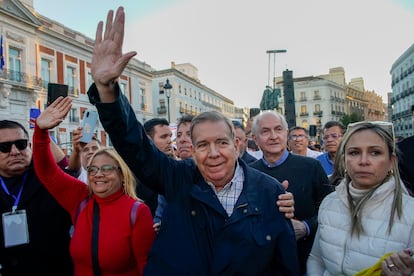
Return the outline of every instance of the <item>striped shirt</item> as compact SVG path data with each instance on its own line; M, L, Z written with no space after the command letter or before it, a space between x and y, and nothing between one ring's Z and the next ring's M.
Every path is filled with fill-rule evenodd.
M235 205L241 193L243 188L244 178L244 173L241 167L237 161L235 173L233 179L223 187L223 189L217 192L215 186L211 182L207 182L209 185L215 192L219 200L223 207L226 211L229 217L231 215Z

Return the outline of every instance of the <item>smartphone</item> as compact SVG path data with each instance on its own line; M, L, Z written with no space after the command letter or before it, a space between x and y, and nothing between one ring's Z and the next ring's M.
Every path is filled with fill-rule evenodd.
M98 121L98 115L96 111L91 110L87 109L84 113L84 117L82 123L82 136L79 142L88 143L91 141L95 131Z
M68 85L62 84L52 83L48 83L47 105L48 106L52 103L60 96L66 97L68 94Z

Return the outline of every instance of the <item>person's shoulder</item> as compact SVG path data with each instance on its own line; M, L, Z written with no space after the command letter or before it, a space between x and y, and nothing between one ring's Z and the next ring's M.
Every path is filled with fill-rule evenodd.
M257 160L250 163L248 165L253 168L257 169L261 167L262 167L263 161L261 159L257 159Z
M329 210L332 210L332 208L335 208L340 205L338 203L340 200L340 198L337 191L333 191L325 196L320 205L319 210L329 207Z
M413 210L414 208L414 197L408 194L408 191L402 193L403 205L408 205L403 207L405 208L403 209L409 210ZM402 182L401 185L404 185ZM410 207L411 208L406 208L406 207ZM413 214L414 216L414 212L412 212Z
M316 160L322 161L326 159L328 155L328 154L329 153L325 152L316 157Z
M259 160L258 159L250 154L246 151L245 151L242 156L241 159L247 163L247 164L257 161L255 160Z
M316 151L309 148L307 148L306 156L313 158L316 158L324 153L317 151Z
M290 159L296 163L294 164L301 164L310 165L314 166L320 163L319 161L314 158L306 156L299 155L290 153L289 156Z
M249 186L251 184L259 186L266 187L273 189L284 192L284 188L278 180L271 176L247 165L244 169L245 175L245 180L248 181Z
M397 143L397 145L400 150L410 147L414 147L414 135L409 137L408 137L404 139Z

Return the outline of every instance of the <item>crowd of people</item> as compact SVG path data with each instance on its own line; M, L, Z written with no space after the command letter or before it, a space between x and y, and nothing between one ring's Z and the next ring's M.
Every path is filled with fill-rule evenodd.
M71 97L59 97L37 117L32 143L25 127L14 121L0 120L0 205L2 216L0 231L0 275L319 275L411 275L414 271L414 212L412 161L414 135L396 143L391 123L359 122L345 126L333 120L323 126L323 153L312 147L307 129L300 127L289 128L284 115L274 111L263 111L252 119L248 129L238 122L232 122L219 112L208 111L195 116L183 116L177 124L176 153L173 147L169 122L161 118L154 118L141 125L126 97L121 93L117 80L136 52L122 53L125 19L124 9L120 7L116 12L109 11L105 23L98 24L91 68L94 82L88 92L90 102L96 107L102 125L112 141L113 147L103 147L96 137L86 144L81 142L82 128L75 129L72 136L73 150L68 158L51 139L48 130L59 125L71 110ZM260 154L250 153L250 140L259 148Z

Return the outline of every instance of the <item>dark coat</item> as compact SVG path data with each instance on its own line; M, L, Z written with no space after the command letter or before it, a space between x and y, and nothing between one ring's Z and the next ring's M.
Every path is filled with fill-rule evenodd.
M243 154L241 157L242 160L248 164L252 163L258 160L253 156L247 152L245 150Z
M262 159L250 164L250 166L271 176L280 181L288 180L289 184L287 190L294 195L295 203L295 218L307 223L310 232L308 236L298 241L298 256L302 272L306 272L306 262L312 247L318 224L317 221L319 206L325 196L334 190L328 183L328 179L319 161L313 158L301 156L289 153L288 157L283 163L276 167L270 168L265 165Z
M58 203L42 185L35 174L34 169L32 168L27 171L27 178L24 185L20 201L17 210L26 210L29 238L28 244L6 248L4 247L3 224L1 220L0 233L0 263L3 268L1 272L3 276L12 275L73 275L73 270L71 258L69 252L69 247L70 237L69 232L72 224L70 216ZM0 213L10 212L15 200L10 196L5 193L4 189L0 189ZM19 179L3 178L5 182L9 183L13 181L15 185L20 186L23 177L16 177Z
M158 150L147 137L142 126L136 119L135 115L126 98L121 94L115 103L99 103L99 98L94 84L88 92L91 102L95 103L103 126L110 136L112 143L142 183L148 183L153 190L166 196L168 206L163 215L163 223L151 250L144 274L151 275L298 275L295 238L292 226L276 206L277 196L284 191L280 184L272 178L248 167L243 161L238 160L244 172L245 181L243 190L235 206L233 213L229 218L212 188L204 180L195 164L191 159L180 161L173 160Z
M414 195L414 135L404 139L397 144L398 149L400 150L399 161L399 169L402 179L412 195Z

